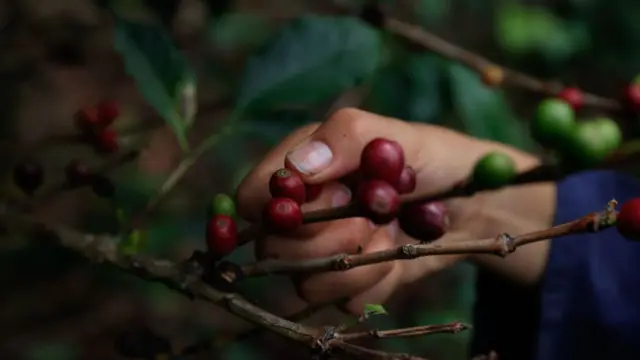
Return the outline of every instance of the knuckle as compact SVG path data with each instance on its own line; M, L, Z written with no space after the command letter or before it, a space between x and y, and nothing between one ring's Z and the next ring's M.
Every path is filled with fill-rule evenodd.
M367 240L369 240L371 233L369 222L367 219L355 218L357 219L350 219L348 235L340 237L338 241L341 241L340 252L351 253L356 253L361 251L366 244Z
M337 127L347 134L358 134L360 129L362 129L366 124L368 118L365 111L354 108L346 107L338 110L331 115L327 121L327 126L332 128Z

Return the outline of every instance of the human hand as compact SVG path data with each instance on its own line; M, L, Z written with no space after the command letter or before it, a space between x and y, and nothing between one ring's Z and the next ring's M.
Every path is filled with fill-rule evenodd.
M417 180L416 194L435 194L446 190L468 177L478 159L489 151L501 151L512 157L519 171L531 168L539 163L535 157L504 145L476 139L442 127L401 121L354 109L343 109L336 112L325 123L305 126L295 131L269 152L260 164L247 176L239 187L237 197L239 215L252 222L260 221L261 210L270 198L268 184L272 173L286 163L297 168L307 184L323 184L322 194L315 201L303 205L303 211L346 205L351 199L351 192L340 180L358 169L362 150L372 139L382 137L397 141L404 148L406 164L416 169ZM537 184L502 189L478 194L472 197L447 201L450 221L448 232L436 242L443 243L495 236L501 232L523 232L548 226L553 214L555 194L553 184ZM365 303L380 303L387 299L399 285L405 284L447 267L464 258L464 255L438 255L407 261L396 261L360 267L348 271L316 274L296 279L297 292L309 303L318 303L346 297L351 298L345 309L360 314ZM256 243L257 257L297 260L325 257L341 253L368 253L392 248L415 241L400 231L396 221L384 226L376 226L364 218L349 218L328 222L305 225L300 230L286 236L271 236Z

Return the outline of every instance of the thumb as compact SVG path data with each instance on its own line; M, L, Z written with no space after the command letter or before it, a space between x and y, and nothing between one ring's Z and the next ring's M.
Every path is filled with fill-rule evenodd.
M378 115L352 108L346 108L337 111L313 133L305 139L286 155L286 163L287 167L297 170L308 184L316 184L344 177L359 168L362 149L372 140L381 136L399 142L405 150L406 162L411 164L414 160L413 155L418 153L417 149L407 149L416 141L409 141L415 133L413 126L409 123L399 120L383 117Z

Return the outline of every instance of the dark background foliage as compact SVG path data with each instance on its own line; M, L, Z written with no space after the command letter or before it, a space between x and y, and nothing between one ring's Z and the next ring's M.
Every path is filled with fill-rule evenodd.
M101 160L84 147L65 144L40 152L29 147L44 137L73 132L73 113L106 97L121 101L125 112L117 126L125 130L124 147L146 147L140 160L116 173L117 203L96 199L88 189L67 194L39 209L56 218L97 232L117 230L116 206L126 212L141 205L179 160L179 148L173 133L185 124L138 133L129 129L163 124L156 114L168 114L184 86L197 79L199 113L188 138L194 142L217 135L217 146L203 158L144 230L151 251L177 260L202 247L205 200L218 192L230 192L263 152L297 126L321 119L334 106L355 106L412 121L440 124L537 152L525 125L540 97L517 89L491 90L484 87L474 73L435 54L420 50L347 16L363 5L357 0L314 1L294 0L193 0L173 1L5 0L0 3L0 72L3 190L5 196L21 196L11 182L10 169L14 162L29 152L46 164L48 182L58 178L70 155L97 163ZM0 238L0 352L2 359L61 360L118 358L112 347L113 336L123 329L144 323L182 346L202 337L217 338L248 326L217 308L183 299L160 285L146 283L107 268L89 264L68 252L53 246L33 245L20 236L5 235ZM635 75L640 58L640 2L632 0L391 0L383 2L398 18L419 24L439 35L495 61L540 77L559 79L605 96L617 97L619 89ZM377 320L387 328L470 319L475 271L468 265L461 265L400 291L387 306L390 315ZM249 359L305 359L306 352L289 343L264 334L201 358L238 360ZM376 345L392 350L417 353L438 360L464 359L470 332L452 336L434 336L418 340L389 340ZM250 298L283 315L304 307L284 278L254 279L242 286ZM109 11L145 25L139 33L112 21ZM168 37L145 37L146 25L162 25ZM339 319L339 312L329 309L316 315L312 321L323 322ZM216 131L240 110L242 116L222 135ZM161 50L176 45L187 61ZM143 66L160 75L160 83L144 76ZM153 54L154 62L146 64L134 52ZM253 254L249 247L233 256L245 260Z

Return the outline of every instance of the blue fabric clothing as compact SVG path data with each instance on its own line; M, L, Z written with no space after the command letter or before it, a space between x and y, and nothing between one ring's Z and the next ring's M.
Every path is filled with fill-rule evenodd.
M481 270L478 274L474 324L474 336L470 355L485 354L492 350L497 352L500 360L640 360L640 243L627 241L613 228L597 233L568 236L552 240L549 258L543 279L536 289L518 287ZM609 200L616 199L621 203L640 194L640 182L629 176L609 171L592 171L571 176L558 183L555 224L565 223L591 212L603 210Z

